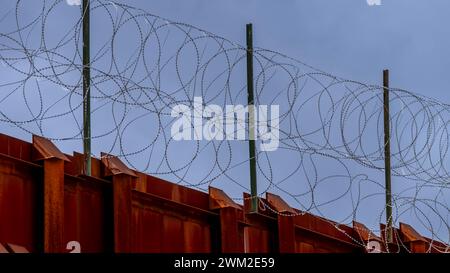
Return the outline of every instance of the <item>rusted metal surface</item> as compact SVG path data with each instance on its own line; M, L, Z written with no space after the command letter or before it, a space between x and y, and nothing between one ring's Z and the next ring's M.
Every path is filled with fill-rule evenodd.
M4 245L0 243L0 254L10 253L9 252L4 246L2 246Z
M58 159L66 161L70 161L51 141L45 138L38 136L34 135L32 139L33 147L32 158L33 156L33 161L37 161L55 158L56 159Z
M44 160L44 172L43 195L43 209L44 215L43 220L44 228L44 240L43 244L45 253L54 253L63 252L64 248L64 161L57 158L51 158Z
M219 209L223 208L230 207L237 209L241 209L241 207L237 204L227 195L220 189L215 188L213 187L209 187L209 201L210 199L209 205L210 203L209 208L214 210L215 209Z
M118 253L126 253L132 251L131 245L132 219L132 181L135 177L121 172L120 174L114 175L112 179L113 191L113 210L114 232L114 251Z
M371 231L364 225L358 222L354 221L353 222L353 228L357 235L358 235L361 244L366 246L366 252L385 252L382 239Z
M307 213L303 213L290 207L281 197L267 192L266 196L267 202L275 213L277 218L278 232L278 242L279 252L284 253L306 252L311 253L336 252L353 252L359 247L348 237L336 229L336 226L348 234L353 237L353 229L345 226L340 226L336 223Z
M295 253L296 251L296 238L295 231L294 218L291 216L283 215L279 215L278 218L278 236L279 252L282 253Z
M294 219L296 211L287 204L280 196L270 193L266 193L266 198L269 204L273 210L277 212L278 236L279 253L296 253L296 240Z
M65 164L65 172L68 174L79 176L86 176L84 173L84 169L85 159L84 154L74 152L73 155L74 156L66 155L70 160L70 162ZM101 175L102 164L101 160L98 159L94 157L91 157L91 173L90 177L103 178L102 173Z
M105 172L104 176L112 176L122 174L137 177L134 171L130 170L118 157L110 155L105 153L101 153L101 160L105 167Z
M266 192L266 199L271 206L279 213L291 214L295 214L297 212L287 204L280 196Z
M8 244L9 249L11 249L11 252L14 253L29 253L28 249L26 247L18 245L12 244Z
M66 174L64 187L65 193L64 205L65 207L65 223L64 227L65 237L65 242L76 241L80 243L82 247L82 252L88 252L88 253L112 251L112 222L111 218L112 206L112 201L111 182L94 178L67 176Z
M247 253L262 253L277 252L273 245L273 234L271 231L277 227L273 226L273 227L261 225L254 225L250 226L244 227L244 236L245 240L244 251Z
M209 210L209 196L208 194L166 181L152 176L147 176L147 191L145 192L158 196L194 207L200 208L204 210Z
M411 226L401 223L399 229L393 228L394 242L385 244L385 227L382 223L380 236L371 232L362 224L354 222L352 227L341 225L327 219L299 211L291 207L279 196L269 193L261 201L258 213L250 213L250 195L244 192L244 205L237 204L220 189L210 188L208 194L131 170L116 157L103 154L101 160L92 157L91 176L83 175L83 155L78 153L71 155L63 154L49 141L36 136L32 144L0 134L0 252L68 252L66 244L73 241L80 242L82 252L221 252L225 253L238 252L256 253L273 252L291 253L296 252L326 253L333 252L372 252L365 247L371 242L380 242L383 251L396 252L448 252L448 246L420 235Z
M296 231L297 237L303 237L315 239L308 241L313 247L317 252L322 252L332 246L334 246L336 251L332 252L352 252L354 248L359 246L350 238L355 236L352 228L341 225L337 225L337 223L306 213L305 214L296 216L295 219ZM338 227L342 230L351 235L352 236L347 236L335 227ZM328 247L322 246L323 244L327 244L328 241Z
M63 252L64 248L64 161L70 161L50 140L37 136L33 136L33 151L32 155L33 161L43 161L44 174L43 185L43 194L42 198L43 202L43 244L44 252L49 253L58 253Z
M114 235L114 251L117 253L125 253L133 251L131 247L132 226L132 193L133 183L137 177L134 171L130 170L119 158L106 154L102 153L102 163L104 164L105 176L112 176L113 221L114 223L113 229Z
M221 190L213 187L209 187L209 191L210 209L219 211L220 223L220 232L221 236L220 240L221 244L221 253L232 253L243 252L243 241L240 240L238 210L241 210L241 207L237 204L227 195Z
M237 210L235 207L222 207L219 212L220 216L220 220L221 248L222 253L235 253L243 251L242 242L240 237L239 228L239 224Z
M243 197L244 199L244 219L246 226L243 226L244 236L244 251L248 253L261 253L278 252L276 245L278 235L277 232L277 218L270 210L264 209L259 209L257 213L253 213L251 210L251 197L248 193L244 193ZM262 201L267 203L267 199Z
M0 254L15 253L30 253L26 247L14 244L8 243L3 243L5 244L0 243Z
M217 217L215 213L205 210L152 194L144 193L137 191L133 191L133 217L132 221L133 235L133 252L209 252L212 250L211 237L211 230L214 223L213 219Z
M137 179L136 179L134 184L133 185L133 189L135 189L142 192L146 192L147 188L147 175L143 173L137 172L136 173Z
M409 250L414 253L423 253L427 252L428 243L427 242L423 236L422 236L409 225L408 225L404 223L400 223L400 230L402 237L402 241L408 244L409 246Z
M364 225L358 222L354 221L353 222L353 227L359 236L361 240L361 241L366 242L372 240L377 240L382 241L380 240L382 239L377 236Z
M0 242L7 243L11 243L24 246L31 251L38 251L37 246L39 243L38 233L39 227L37 215L40 213L37 194L42 181L42 168L39 166L30 162L31 158L31 144L4 135L0 135L0 153L2 153L0 159Z
M4 155L8 155L9 156L26 161L31 161L31 156L32 146L30 143L2 134L0 134L0 153Z
M400 223L400 231L403 236L403 240L404 242L408 242L419 241L426 242L426 240L416 231L409 225L404 223Z
M403 248L400 246L404 244L400 241L401 234L400 230L394 227L392 230L393 237L391 242L387 241L386 238L386 225L382 223L380 223L380 237L382 238L384 250L385 248L387 252L396 253L403 253L408 252Z

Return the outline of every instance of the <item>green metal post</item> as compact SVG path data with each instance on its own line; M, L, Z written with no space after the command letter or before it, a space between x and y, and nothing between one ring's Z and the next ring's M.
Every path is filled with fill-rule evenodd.
M393 235L392 229L393 225L392 206L391 178L391 164L390 159L391 155L390 146L390 125L389 102L389 70L383 70L383 93L384 115L384 128L385 160L385 176L386 198L386 236L386 240L388 243L392 243Z
M249 151L250 173L251 199L251 207L250 212L255 213L258 211L257 181L256 164L256 158L255 135L255 118L253 76L253 53L252 24L247 24L246 27L247 53L247 82L248 100L249 124L248 128L249 144Z

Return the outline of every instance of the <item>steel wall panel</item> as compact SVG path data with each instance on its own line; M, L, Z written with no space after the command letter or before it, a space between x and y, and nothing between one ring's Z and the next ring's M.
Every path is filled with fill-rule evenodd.
M257 213L249 213L249 195L245 192L243 205L236 204L222 191L214 190L209 194L171 183L167 181L130 170L116 158L112 159L116 165L120 164L122 172L118 175L111 171L103 160L93 159L93 177L88 177L81 174L81 154L75 153L74 156L63 155L69 160L64 163L64 235L63 244L70 241L78 241L81 245L81 252L93 252L118 251L151 253L160 252L235 252L262 253L285 251L322 253L327 252L365 252L364 242L355 242L350 238L358 238L357 230L353 227L339 225L335 222L290 208L280 197L269 195L271 203L266 199L261 199L264 204L268 204L272 209L262 209ZM43 181L45 174L42 161L32 162L37 157L32 144L0 134L0 244L5 245L15 245L19 248L34 252L44 251L43 243L44 237L52 241L52 236L44 236L44 201ZM388 246L391 251L408 252L425 252L432 245L431 252L447 251L449 247L442 243L433 241L415 232L412 227L403 224L402 229L394 229L395 241ZM58 230L59 222L48 221L47 228ZM53 151L57 151L56 146L46 140L42 140ZM276 211L281 210L292 214L289 216L281 216ZM380 242L383 237L385 226L381 225ZM232 240L227 242L229 233L233 233ZM113 192L114 184L121 190ZM50 176L56 172L47 168ZM290 234L281 234L289 230ZM295 236L291 237L292 228ZM126 194L127 198L119 198ZM121 182L128 183L126 187Z
M42 180L38 178L42 177L42 171L39 167L0 156L0 242L5 243L11 243L25 247L30 251L36 251L37 249L39 227L38 216L41 212L37 194L42 184Z
M65 191L65 238L66 242L73 241L79 241L83 252L99 252L106 251L108 246L107 229L112 228L107 222L107 215L105 215L105 203L107 199L105 196L107 193L106 186L99 183L85 181L80 178L66 176Z

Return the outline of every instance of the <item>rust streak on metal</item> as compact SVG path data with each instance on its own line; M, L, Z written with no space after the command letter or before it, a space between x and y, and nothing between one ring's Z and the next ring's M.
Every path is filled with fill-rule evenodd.
M370 240L375 240L380 242L382 241L380 237L376 235L371 231L364 225L358 222L354 221L353 222L353 228L356 232L360 238L363 242L366 242Z
M118 157L104 153L101 153L101 160L105 167L105 172L104 176L112 176L120 174L124 174L129 175L135 177L137 177L134 171L133 171L126 166Z
M38 161L53 158L55 158L66 161L70 161L51 141L45 138L39 136L33 135L32 139L33 143L33 161Z
M224 207L220 209L220 223L221 243L222 241L221 250L224 253L236 253L241 251L239 245L239 237L238 220L237 209L233 207Z
M278 237L279 253L295 253L296 249L296 242L295 229L294 216L296 211L287 204L280 196L266 192L266 199L270 205L278 212L277 217L278 233Z
M404 237L404 239L403 239L405 242L420 241L426 242L426 240L415 230L409 225L404 223L400 223L400 231L401 233Z
M277 212L282 213L289 213L296 214L296 211L287 204L280 196L267 192L266 194L266 198L268 202Z
M143 173L139 172L136 172L137 177L135 185L133 185L133 189L135 189L141 192L146 192L147 186L147 175Z
M210 209L214 210L219 209L220 226L221 246L221 253L236 253L241 251L239 244L238 214L237 211L242 208L237 204L226 194L221 190L213 187L209 187L209 205Z
M400 223L400 232L402 236L402 241L408 244L409 244L409 250L414 253L425 253L429 251L428 248L429 244L426 239L422 236L409 225L402 223Z
M240 206L237 204L227 195L220 189L215 188L213 187L209 187L209 197L210 195L209 201L210 199L209 205L210 209L219 209L227 207L232 207L240 210Z
M132 180L134 177L127 174L120 173L113 176L113 209L114 231L114 249L116 253L126 253L132 251L131 246L132 203L131 190L132 192Z
M51 158L44 161L44 237L44 251L47 253L55 253L62 252L64 248L64 161L59 159Z
M44 210L43 221L43 242L44 252L49 253L55 253L62 252L64 248L63 244L64 236L64 161L71 162L50 140L37 136L33 135L33 158L35 161L39 161L43 160L44 173L43 194L43 206Z
M134 171L131 170L117 157L102 153L101 155L103 163L105 167L105 176L112 176L113 196L113 218L114 226L113 230L114 234L114 251L117 253L124 253L132 251L131 244L132 228L131 230L132 216L132 187L137 177Z

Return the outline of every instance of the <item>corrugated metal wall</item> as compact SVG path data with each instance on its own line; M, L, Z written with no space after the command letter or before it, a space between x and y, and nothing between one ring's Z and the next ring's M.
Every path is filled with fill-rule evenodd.
M221 189L210 188L209 194L184 187L128 169L119 159L113 156L103 155L101 160L94 158L91 178L81 174L83 158L81 154L64 155L48 140L34 136L32 144L4 135L0 135L0 252L18 252L26 250L32 252L70 252L66 248L68 241L80 242L81 252L137 252L141 253L172 252L220 253L243 252L249 253L302 252L365 252L369 240L378 242L382 250L386 249L383 239L373 234L361 224L355 222L353 227L339 226L339 231L334 222L290 208L279 196L268 193L263 201L270 207L255 214L247 213L249 204L249 194L244 194L244 205L235 204ZM417 233L408 225L402 223L396 231L397 241L389 246L390 250L421 252L429 250L430 240ZM434 241L433 247L444 248L443 244Z

